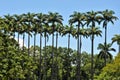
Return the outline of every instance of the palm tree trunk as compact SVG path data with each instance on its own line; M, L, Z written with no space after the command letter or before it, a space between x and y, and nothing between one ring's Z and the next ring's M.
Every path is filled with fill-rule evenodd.
M41 80L41 69L42 59L41 55L42 49L42 34L40 32L40 53L39 66L39 73L38 80Z
M33 56L35 60L35 52L36 40L36 32L34 35L34 55Z
M120 54L120 44L119 46L119 50L118 50Z
M30 56L30 35L28 33L28 56ZM28 75L30 74L28 70L28 73L27 80L30 80L30 76Z
M15 31L13 34L13 38L15 39Z
M82 46L82 38L81 40L82 36L81 35L78 37L80 37L79 41L80 39L80 44L79 49L80 47L79 51L79 55L80 61L79 60L80 68L80 76L81 74L81 56L82 50L81 52Z
M107 43L107 25L105 28L105 47Z
M18 45L19 43L18 48L18 52L19 50L19 45L20 47L19 40L19 30L18 32Z
M58 33L56 33L56 52L57 52L58 40Z
M34 33L34 51L33 58L36 63L35 55L36 55L35 51L36 43L36 33ZM34 76L35 72L37 71L33 71L34 74L33 75L33 80L35 78L35 74Z
M68 35L68 57L69 59L69 55L70 53L69 54L70 50L70 32ZM70 65L66 67L68 67L67 70L68 70L67 73L67 80L70 80L70 67L69 69L70 66Z
M69 53L70 45L70 33L68 36L68 51Z
M28 56L30 56L30 35L28 33Z
M44 65L45 63L44 70L44 78L42 79L47 80L47 59L46 46L46 31L45 33L45 54L44 59L45 57Z
M78 37L77 44L77 56L78 54L77 61L77 77L76 75L77 79L78 80L80 80L80 69L81 71L80 66L80 54L82 54L78 51L80 51L80 48L79 43L80 45L79 40L79 34L80 28L80 24L78 22L78 30L77 37Z
M57 53L58 41L58 33L56 33L56 71L55 69L56 73L56 79L54 80L58 80L59 71L58 70L58 66L57 61L58 63L57 56L58 51Z
M93 67L94 61L94 34L92 34L91 39L91 80L95 79L94 78L94 65Z
M81 48L82 50L82 36L80 34L80 53L82 53ZM80 56L81 56L81 55L80 54Z
M25 33L23 33L23 53L24 51L24 45Z
M107 42L107 26L105 26L105 46L106 49ZM106 53L105 56L105 67L107 62L106 60L106 57L107 51L105 48L105 53Z
M51 71L52 75L51 76L51 80L55 79L54 78L54 34L53 32L52 39L52 57L51 55L52 59L52 67Z
M23 32L23 43L22 50L24 53L24 42L25 34ZM24 72L24 60L22 60L22 66ZM19 79L18 78L18 80L19 80Z

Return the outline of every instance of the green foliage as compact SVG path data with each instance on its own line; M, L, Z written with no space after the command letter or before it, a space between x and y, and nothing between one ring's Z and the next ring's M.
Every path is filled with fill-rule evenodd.
M28 57L26 53L21 51L19 51L17 50L18 46L16 41L12 38L9 37L11 36L1 33L0 40L1 41L0 48L0 79L2 80L17 79L25 79L27 74L29 73L30 77L32 77L33 71L34 70L36 69L35 63L33 62L32 57Z
M115 61L114 59L113 63L105 65L107 66L105 67L104 67L101 73L98 77L98 80L104 80L102 79L107 80L119 80L120 78L120 53L115 57Z

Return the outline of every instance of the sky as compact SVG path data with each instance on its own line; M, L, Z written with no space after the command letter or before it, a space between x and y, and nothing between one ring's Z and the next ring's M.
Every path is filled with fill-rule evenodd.
M120 4L120 0L88 0L1 0L0 3L0 16L3 16L9 14L20 14L29 12L34 13L48 13L49 11L52 12L57 12L61 15L62 15L64 20L63 23L64 25L68 25L69 16L75 11L85 13L83 12L94 11L102 11L107 9L109 10L113 10L115 12L115 16L116 16L120 19L120 10L119 8ZM120 34L120 20L116 20L118 21L113 22L115 23L114 25L110 24L108 24L108 31L107 42L109 43L111 42L111 38L116 34ZM91 42L89 38L87 39L82 39L82 51L85 51L89 53L91 52ZM104 43L104 30L101 25L97 27L99 27L103 31L102 35L103 35L102 39L101 37L96 37L95 39L95 43L94 52L96 53L100 52L97 49L98 44L100 43ZM67 36L62 38L60 36L59 38L59 46L67 47ZM75 49L77 48L76 45L77 42L76 41L73 37L71 40L71 48ZM116 43L111 46L115 48L116 48L117 52L112 52L113 55L116 55L118 51L118 47ZM48 45L51 44L51 40L48 42L47 43ZM33 37L31 40L31 44L33 44ZM37 42L39 42L39 37L37 37ZM27 37L25 41L26 43L27 46ZM22 43L22 35L20 39ZM43 44L44 46L44 43Z

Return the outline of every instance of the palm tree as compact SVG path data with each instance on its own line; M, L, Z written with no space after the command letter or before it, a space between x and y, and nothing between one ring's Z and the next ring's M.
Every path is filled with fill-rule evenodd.
M36 26L38 26L38 32L40 35L40 53L39 66L39 75L38 80L41 80L41 68L42 60L41 62L42 58L42 54L41 56L42 50L42 39L43 29L43 25L45 25L46 17L46 15L41 13L38 13L37 16L36 23L37 21L36 25L37 24Z
M101 33L100 29L99 31L98 28L95 28L96 24L96 21L99 25L100 24L100 20L101 16L98 15L98 12L90 11L92 12L87 12L86 15L87 19L86 17L86 22L87 26L91 26L90 32L91 36L90 34L91 40L91 80L93 80L94 76L94 69L93 65L94 63L93 59L94 51L94 35L100 35ZM95 33L98 32L99 32L99 34Z
M18 45L19 43L19 35L21 31L21 28L22 24L21 26L22 20L23 20L21 15L15 15L17 14L13 15L13 16L15 20L15 24L18 35ZM19 45L18 47L18 52L19 50Z
M105 9L107 10L100 12L98 12L102 15L101 20L102 23L103 21L103 28L105 28L105 46L107 43L107 24L111 22L113 24L114 24L114 20L115 20L119 19L115 16L113 15L115 14L114 11L110 10Z
M22 18L21 27L20 34L23 34L23 44L22 49L23 47L23 51L24 53L25 44L24 46L25 41L24 43L25 39L25 34L27 30L27 24L26 26L23 16L24 18L24 14L21 15L23 19Z
M64 35L68 34L68 52L70 48L70 35L72 35L73 36L73 32L75 32L75 28L72 25L70 26L67 25L65 26L65 29L63 29L63 31L62 31L62 36L64 36ZM75 33L74 34L75 34Z
M106 10L98 13L102 14L101 22L103 22L103 28L105 28L105 42L104 42L106 46L107 42L107 25L110 21L113 25L114 23L113 19L114 20L117 20L117 17L112 14L115 14L114 11L110 10Z
M33 23L32 30L34 34L33 33L34 37L34 52L33 56L35 59L36 52L35 54L36 48L35 50L36 42L36 36L38 32L39 27L38 24L37 19L35 18L33 18ZM37 15L36 13L35 15Z
M68 48L67 46L68 50L67 53L68 51L67 56L69 58L70 58L69 54L70 56L70 35L74 36L72 35L76 33L73 33L76 31L74 27L72 25L70 26L66 25L65 28L64 30L63 28L62 35L63 36L68 35ZM67 80L70 80L70 67L69 69L70 66L71 65L67 66L67 73L66 71L67 75L66 78L67 76Z
M88 28L88 35L90 36L91 42L91 79L93 79L94 75L94 56L93 58L94 54L94 42L95 36L103 36L101 35L102 31L97 27L92 27L91 25L91 28Z
M44 56L45 54L44 58L44 62L45 60L44 65L44 75L43 79L46 80L47 80L47 57L46 46L46 42L47 42L49 37L48 36L49 30L50 32L50 27L47 25L43 25L43 33L45 40L45 47L44 45L45 49Z
M64 26L60 24L57 24L55 28L56 38L56 47L55 54L56 52L55 59L55 64L56 64L58 65L55 65L55 69L56 73L55 71L56 75L54 76L56 76L55 80L58 80L59 72L59 65L57 63L58 63L58 56L59 58L58 54L59 56L58 51L58 42L59 34L61 37L62 33L62 32L64 28ZM52 30L51 29L51 31L52 31Z
M112 44L111 43L107 44L103 43L105 44L100 44L102 43L99 44L97 49L100 50L99 55L98 53L98 58L100 58L104 59L104 66L105 66L107 62L107 59L110 59L108 58L112 59L112 55L111 55L110 51L115 51L113 52L117 51L113 48L111 48Z
M84 23L83 24L85 17L83 14L84 13L76 12L75 12L71 15L70 16L71 19L69 21L70 25L71 25L77 22L77 27L78 31L77 36L78 37L77 40L77 52L78 56L77 63L78 63L77 66L77 77L76 75L77 79L78 80L80 80L80 75L81 67L80 69L81 63L81 40L80 41L79 43L79 38L82 39L80 38L81 36L82 35L79 36L80 28L80 26L83 27ZM80 44L80 45L79 46L79 44Z
M118 46L118 50L119 48L118 53L120 53L120 34L117 34L113 36L115 37L112 38L112 43L117 42Z
M59 15L59 13L54 12L56 13L49 12L48 17L48 23L50 27L51 25L52 31L52 57L51 55L52 59L52 70L51 68L52 72L51 70L52 75L51 76L51 80L52 80L55 78L54 74L55 76L54 71L54 48L53 50L54 46L54 36L55 28L57 24L61 24L62 26L62 21L63 19L61 15Z
M29 13L25 14L22 15L24 24L26 27L27 25L26 32L28 35L28 56L30 56L30 36L32 36L31 33L32 31L32 27L35 25L33 25L35 14L33 13L27 12ZM27 79L30 80L30 77L28 72ZM34 76L33 75L33 77L34 77Z
M23 19L25 25L27 26L27 31L26 31L28 35L28 57L30 54L30 49L29 51L30 47L30 42L31 30L33 25L35 14L33 13L28 12L27 14L23 14L24 16L23 17L24 21Z

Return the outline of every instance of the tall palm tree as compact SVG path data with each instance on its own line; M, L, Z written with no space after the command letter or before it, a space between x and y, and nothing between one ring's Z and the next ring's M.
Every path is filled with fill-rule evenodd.
M24 25L27 26L26 32L28 35L28 56L30 56L30 36L33 36L31 34L34 20L35 14L33 13L27 12L29 13L25 14L22 15L23 19ZM27 79L28 80L30 80L30 77L28 72ZM33 77L34 77L34 76L33 75Z
M53 50L54 46L54 36L55 28L57 24L61 24L62 26L62 21L63 19L61 15L59 15L59 13L54 12L56 13L49 12L48 17L48 22L50 27L51 25L52 29L52 57L51 55L52 59L52 67L51 71L52 69L51 74L52 72L51 78L52 80L55 78L54 74L55 76L54 71L54 48Z
M76 31L74 27L72 25L70 26L66 25L65 28L64 30L63 28L62 35L63 36L68 35L68 48L67 46L68 50L67 53L68 51L67 56L69 59L70 57L70 35L75 36L72 34L76 34L74 32ZM67 73L66 71L67 75L66 78L67 76L67 80L70 80L70 67L69 69L70 66L71 65L67 66Z
M107 62L107 59L110 59L108 58L112 59L112 55L111 55L110 51L115 51L113 52L117 51L113 48L111 48L112 44L111 43L107 44L103 43L105 44L100 44L102 43L99 44L97 49L100 50L99 55L98 53L98 58L100 58L104 59L104 66L105 66Z
M28 12L27 14L22 14L24 15L23 18L25 23L24 23L27 27L27 31L26 31L28 35L28 57L30 54L30 49L29 51L30 47L30 36L33 36L31 34L31 30L33 25L35 14L33 13Z
M26 26L23 16L24 18L24 14L21 15L22 17L21 27L20 34L23 34L23 44L22 49L23 47L23 51L24 53L25 43L25 34L27 30L27 24Z
M56 73L55 71L56 75L54 76L56 76L55 80L56 80L60 79L58 78L59 74L59 65L57 64L58 62L58 56L59 58L58 54L59 56L58 51L58 42L59 34L61 37L62 33L62 32L64 28L64 26L60 24L57 24L55 28L56 38L56 44L55 57L55 62L56 66L55 64L55 69Z
M66 25L65 28L64 30L63 28L62 35L62 36L66 36L64 35L68 34L68 49L71 49L70 48L70 35L74 36L71 34L74 32L75 32L75 28L71 25L71 26ZM69 51L70 50L68 50L68 51ZM75 34L75 33L74 33L74 34Z
M112 39L112 43L117 42L118 46L118 53L120 53L120 34L118 34L114 35L114 37Z
M88 28L88 35L90 36L91 42L91 79L93 79L94 75L94 56L93 58L94 54L94 42L95 36L103 36L101 35L102 31L97 27L90 27L92 28Z
M115 12L111 10L106 9L105 11L99 12L102 16L101 19L102 24L103 22L103 28L105 28L105 46L107 43L107 27L108 23L112 22L110 23L114 24L114 20L115 20L119 19L115 16L114 17Z
M47 80L47 58L46 45L47 42L49 37L48 37L50 29L51 28L47 25L43 25L43 33L45 40L45 47L44 45L45 48L44 53L45 57L44 55L44 62L45 60L44 65L44 75L43 79L46 80Z
M36 25L37 24L36 26L38 26L38 32L40 35L40 53L39 66L39 75L38 80L41 80L41 68L42 60L41 62L42 57L41 52L42 54L42 39L43 29L43 25L45 25L46 17L46 15L41 13L38 13L37 16L36 23L37 21Z
M34 37L34 52L33 56L35 60L35 58L36 52L35 54L36 48L35 49L36 43L36 36L38 32L39 27L36 20L37 20L37 18L33 18L33 23L32 30L34 34L33 33ZM36 13L35 15L37 15Z
M77 61L78 65L77 63L77 77L76 75L77 79L78 80L80 80L80 75L81 67L80 69L81 63L81 48L80 50L81 46L81 40L80 41L79 43L79 38L82 39L80 37L82 36L80 35L79 34L80 30L80 26L83 27L84 23L83 24L85 17L83 14L83 13L78 12L74 12L71 16L70 14L70 18L69 22L71 25L75 23L77 23L77 27L78 31L77 36L78 37L77 40L77 52L78 56ZM80 45L79 46L79 44L80 44Z
M18 45L19 43L19 35L21 31L21 28L22 24L21 26L22 20L23 20L21 15L15 15L17 14L13 15L13 16L15 20L15 22L16 26L15 24L18 35ZM18 47L18 52L19 50L19 45Z
M114 20L115 20L119 19L115 16L113 15L115 14L114 11L110 10L105 9L107 10L100 12L99 12L102 16L101 21L103 24L103 28L105 28L105 42L104 43L107 48L107 27L108 23L112 22L110 23L114 24ZM105 66L106 64L106 58L105 60ZM106 52L104 53L107 53L107 50L105 50ZM107 57L106 54L105 57Z
M95 28L96 24L96 23L100 24L100 20L101 16L98 15L98 12L90 11L91 12L87 12L86 15L87 19L86 17L86 25L91 27L90 35L91 33L90 38L91 36L91 80L93 80L94 76L94 69L93 65L94 63L93 59L94 51L94 35L96 35L96 31L98 31L100 36L101 32L101 31L97 29L99 28Z

